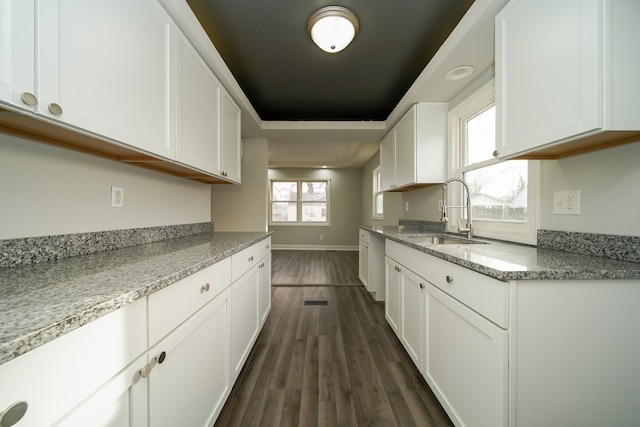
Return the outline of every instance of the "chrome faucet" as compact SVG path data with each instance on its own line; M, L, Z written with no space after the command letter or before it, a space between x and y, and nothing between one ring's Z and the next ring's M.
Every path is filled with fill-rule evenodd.
M472 224L472 208L469 188L465 181L459 178L453 177L455 178L450 178L445 181L442 187L442 208L441 221L444 222L448 221L446 209L449 208L456 208L467 209L467 222L466 227L462 227L460 220L458 218L458 232L461 233L466 232L469 239L473 237ZM459 182L463 185L465 190L467 194L466 201L466 205L460 206L446 206L446 190L448 184L455 181Z

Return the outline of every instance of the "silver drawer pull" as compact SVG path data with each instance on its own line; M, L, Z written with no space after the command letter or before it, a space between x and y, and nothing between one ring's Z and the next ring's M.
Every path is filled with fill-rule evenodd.
M62 115L63 111L61 106L59 104L55 103L51 103L48 107L49 112L53 114L54 115L58 116Z
M254 258L253 256L250 256L248 260L250 262L252 262Z
M421 283L419 284L421 289L424 289L425 287L424 283Z
M202 292L200 293L208 292L210 289L210 285L211 284L207 283L203 285L202 284L200 291Z
M29 106L33 106L37 105L38 100L37 100L36 96L31 93L27 92L23 92L21 95L21 99L23 103Z
M453 277L448 275L447 274L446 278L445 278L447 283L452 283L453 281Z
M0 412L0 427L10 427L14 425L20 421L27 411L29 405L24 401L14 403L8 407L2 412Z

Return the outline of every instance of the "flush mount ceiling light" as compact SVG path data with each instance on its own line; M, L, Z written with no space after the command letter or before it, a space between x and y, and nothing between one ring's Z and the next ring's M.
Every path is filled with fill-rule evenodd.
M452 69L447 72L445 76L446 79L451 81L460 80L470 76L474 71L474 67L469 65L462 65L464 66L459 66Z
M340 51L347 47L358 33L359 25L357 18L351 10L340 6L327 6L316 11L309 19L307 28L310 35L315 44L321 49L330 53L335 53Z

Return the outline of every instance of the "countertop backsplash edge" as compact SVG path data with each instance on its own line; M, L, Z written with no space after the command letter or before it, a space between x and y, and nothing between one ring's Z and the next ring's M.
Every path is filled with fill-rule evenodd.
M75 256L92 254L97 252L122 248L205 233L214 232L213 222L149 227L69 234L9 239L0 240L0 268L8 268L56 260Z

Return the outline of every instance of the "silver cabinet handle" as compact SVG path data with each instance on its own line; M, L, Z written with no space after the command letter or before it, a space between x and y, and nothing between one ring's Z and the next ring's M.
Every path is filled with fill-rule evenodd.
M453 281L453 277L448 275L447 274L446 278L445 278L447 283L452 283Z
M23 92L21 95L21 99L23 103L29 106L33 106L37 105L38 101L36 97L36 96L29 92Z
M143 368L138 371L140 376L143 378L147 378L149 375L154 366L152 363L148 363L150 364L146 364Z
M494 150L492 154L494 156L492 157L497 157L499 156L499 152L496 150Z
M250 256L248 260L250 262L252 262L254 258L253 256Z
M165 361L166 357L166 353L167 352L163 351L158 355L153 357L153 358L150 363L146 364L143 368L138 371L141 377L143 378L147 378L150 374L152 370L156 365L157 364L161 364Z
M421 289L424 289L425 287L426 286L422 283L419 284Z
M59 104L55 103L50 103L48 107L48 110L54 115L58 116L62 115L63 111L61 106Z
M211 284L207 283L203 285L202 284L200 291L202 292L200 293L208 292L210 289L210 285Z
M2 412L0 412L0 427L10 427L14 425L20 421L27 411L29 405L24 401L14 403L8 407Z

